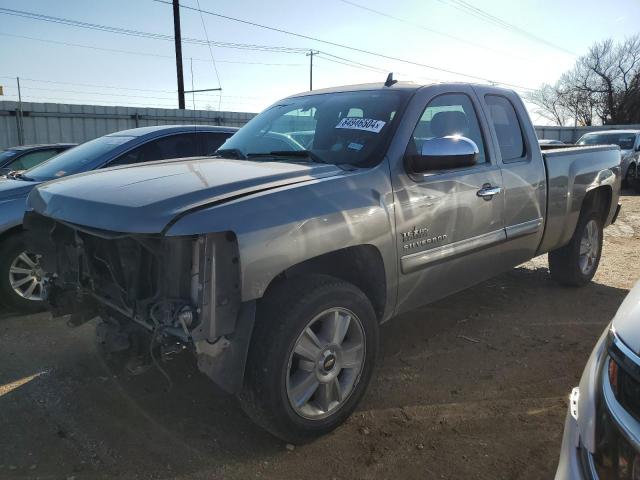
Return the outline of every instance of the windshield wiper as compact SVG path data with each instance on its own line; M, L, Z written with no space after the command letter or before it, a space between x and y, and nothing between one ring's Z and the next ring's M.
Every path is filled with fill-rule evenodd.
M7 174L7 178L18 179L26 181L35 181L32 178L25 175L19 171L12 171Z
M246 160L248 158L241 150L233 148L234 149L219 149L211 155L214 157L224 157L236 159Z
M266 153L248 153L247 158L265 157L302 158L310 160L311 162L320 163L327 163L326 161L313 152L308 150L297 150L293 151L273 151Z

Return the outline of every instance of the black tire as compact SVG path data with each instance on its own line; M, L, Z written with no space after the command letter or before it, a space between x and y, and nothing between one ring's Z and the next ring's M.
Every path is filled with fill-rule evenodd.
M549 252L548 256L550 273L553 280L562 285L576 287L584 286L591 281L597 270L602 253L603 231L601 213L592 210L581 214L575 231L569 243L565 246L559 249ZM597 253L591 267L588 273L584 273L580 267L580 253L581 243L586 227L592 220L597 227L598 238L597 245Z
M636 176L637 175L636 168L637 168L635 163L629 166L622 182L622 188L633 188L638 189L637 181Z
M333 430L346 420L358 404L370 381L377 357L379 337L378 321L373 308L365 294L350 283L326 275L312 275L284 281L275 287L260 301L246 368L244 389L238 396L242 408L253 421L275 436L287 442L295 444L304 443ZM307 419L297 413L289 401L286 384L290 366L289 360L296 341L311 320L319 314L331 308L344 308L352 312L360 319L365 345L364 361L359 377L349 395L334 413L320 419Z
M11 286L9 274L10 268L13 262L19 255L25 251L25 245L24 232L18 232L3 239L0 245L0 301L8 307L24 312L34 313L44 309L44 302L35 300L31 300L22 297L15 292Z

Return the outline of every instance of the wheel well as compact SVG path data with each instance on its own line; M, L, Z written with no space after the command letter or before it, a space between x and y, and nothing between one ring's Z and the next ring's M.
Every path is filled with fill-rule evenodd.
M583 201L581 212L595 211L599 212L603 227L605 225L610 209L612 198L612 190L610 186L602 186L588 192Z
M22 225L17 225L1 233L0 234L0 242L5 240L7 238L23 230Z
M298 276L309 274L323 274L335 277L353 284L365 293L371 302L379 320L382 320L386 305L386 279L384 263L379 250L371 245L360 245L335 251L312 258L289 268L277 276L270 284L265 292L265 296L269 294L269 290L278 282Z

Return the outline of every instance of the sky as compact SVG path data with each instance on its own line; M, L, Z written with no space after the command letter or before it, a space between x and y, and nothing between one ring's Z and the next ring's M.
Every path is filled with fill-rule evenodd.
M314 50L313 89L350 84L383 81L391 71L397 79L424 84L436 81L494 82L513 86L520 94L545 82L552 83L597 41L609 38L620 40L639 32L640 2L634 0L588 1L440 0L320 0L258 0L182 0L181 21L183 39L199 39L201 43L183 42L184 79L186 89L222 88L221 92L187 94L187 108L258 112L280 98L309 89L309 50ZM23 101L177 108L177 92L174 46L172 40L140 37L8 15L1 8L168 36L173 36L172 6L155 0L0 0L0 80L6 100L17 100L16 77L20 76ZM199 12L198 7L202 10L292 32L311 38L302 38ZM536 124L546 122L529 109ZM205 39L217 43L209 49ZM386 56L374 56L361 50Z

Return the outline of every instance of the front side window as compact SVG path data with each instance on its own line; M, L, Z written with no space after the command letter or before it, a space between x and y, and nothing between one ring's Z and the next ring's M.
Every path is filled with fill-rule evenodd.
M495 130L503 162L517 161L521 159L525 156L525 147L524 138L520 124L515 109L510 101L505 97L497 95L486 95L485 100L488 107L489 114L489 118Z
M470 139L477 145L479 152L476 164L487 163L483 139L476 113L470 98L466 94L457 93L455 94L443 94L433 99L426 107L414 131L406 152L407 156L420 154L422 147L426 140L451 136L461 136Z
M204 132L206 133L199 133L200 139L203 144L203 148L202 155L211 155L232 135L229 133Z
M289 98L269 108L253 119L225 143L219 150L219 155L234 155L240 158L273 160L278 159L292 160L301 159L326 163L362 166L376 165L383 158L387 143L391 137L398 117L397 113L411 92L400 90L376 90L320 94Z
M618 145L623 150L629 150L633 149L636 138L636 133L592 133L590 134L586 134L581 137L577 143L579 145Z
M190 157L194 157L200 155L200 137L194 133L173 135L153 140L130 151L124 154L106 166L126 165L166 159Z

